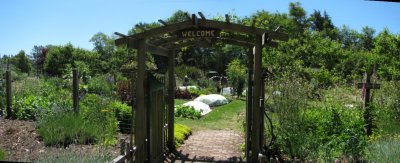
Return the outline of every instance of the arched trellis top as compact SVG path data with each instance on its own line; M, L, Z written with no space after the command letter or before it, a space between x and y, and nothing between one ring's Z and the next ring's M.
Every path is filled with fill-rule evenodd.
M215 21L213 20L199 19L194 15L192 15L192 20L181 22L147 30L143 32L128 36L124 36L114 41L117 46L126 44L130 48L138 49L139 41L144 39L148 39L156 37L165 34L182 30L189 29L216 29L223 30L228 32L232 32L241 33L250 36L262 36L262 46L274 46L278 43L272 41L277 40L287 41L289 37L285 34L277 31L272 31L264 29L253 27L246 26L238 24L230 23L229 21L225 22ZM151 53L166 56L168 55L168 50L162 44L168 44L182 40L189 39L187 38L169 37L171 38L163 38L153 39L153 41L146 41L146 50ZM230 44L235 43L240 46L239 43L243 45L252 44L254 45L254 38L246 37L242 35L233 34L225 35L222 34L215 37L225 41Z
M194 28L209 28L220 29L225 30L231 32L236 32L245 34L250 35L262 35L267 34L269 39L270 38L280 40L285 40L287 39L287 35L283 33L268 30L259 28L246 26L227 22L223 22L211 20L198 19L194 19L198 21L190 20L186 21L156 28L154 28L143 32L128 36L133 39L144 39L176 31L185 29Z

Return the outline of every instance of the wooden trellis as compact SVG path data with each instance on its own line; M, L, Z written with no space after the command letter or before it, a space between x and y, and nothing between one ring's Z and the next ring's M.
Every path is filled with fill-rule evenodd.
M264 114L263 98L264 90L262 89L264 84L262 76L262 49L265 47L273 47L277 45L276 40L285 41L288 39L287 35L276 31L272 31L258 28L231 23L227 14L225 22L206 19L203 14L199 12L201 20L194 14L185 21L173 24L169 24L161 20L158 21L164 26L147 30L143 32L128 36L116 32L122 38L115 40L116 45L125 45L129 48L137 49L137 74L135 91L136 99L134 109L135 107L135 136L134 145L131 146L131 153L126 154L135 158L135 162L152 162L159 161L159 149L163 149L162 142L158 146L148 142L159 140L156 135L162 136L164 133L153 135L149 134L148 130L157 130L153 127L167 126L166 130L161 130L167 133L166 143L169 150L175 150L174 141L174 81L176 49L188 46L209 46L219 41L248 48L248 55L249 59L248 66L249 71L248 80L248 92L246 108L246 160L249 162L257 162L260 150L264 144L262 140L264 134L262 131ZM168 63L166 77L166 86L167 94L165 98L167 111L165 117L156 122L151 122L156 125L150 125L148 119L156 120L155 118L147 117L152 108L149 104L149 97L146 89L149 84L148 75L145 68L146 52L161 56L168 57ZM160 112L163 108L163 105L157 105ZM164 125L162 119L167 119L166 125ZM160 99L153 101L150 103L158 103ZM122 157L125 159L134 159L132 158Z

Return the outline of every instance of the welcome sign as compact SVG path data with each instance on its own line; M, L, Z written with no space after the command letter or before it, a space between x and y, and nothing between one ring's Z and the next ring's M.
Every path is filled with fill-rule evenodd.
M199 28L201 29L186 29L177 31L177 37L182 38L195 38L212 37L219 37L220 35L221 30L217 29L203 29Z

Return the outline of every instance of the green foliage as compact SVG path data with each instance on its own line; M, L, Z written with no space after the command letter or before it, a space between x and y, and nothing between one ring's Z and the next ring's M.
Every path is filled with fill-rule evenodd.
M30 73L30 72L32 68L32 67L31 63L29 59L25 53L25 52L21 50L16 56L11 59L12 64L15 65L18 70L23 73Z
M13 102L12 107L15 117L15 118L23 120L36 120L41 117L47 115L52 114L61 110L69 110L72 106L72 102L71 95L69 91L58 88L50 83L45 82L44 80L40 80L35 78L27 78L20 81L14 82L13 87Z
M132 107L127 105L127 104L117 101L115 101L111 103L110 106L114 111L115 109L115 115L118 121L119 121L118 125L119 127L119 131L123 133L130 133L131 131L131 125L133 116L132 115Z
M0 161L3 160L5 160L6 156L6 152L1 148L0 149Z
M192 96L197 97L201 95L205 95L213 93L214 89L215 88L208 87L206 88L196 88L198 89L193 88L189 88L188 91L191 95Z
M47 55L44 66L44 69L47 74L51 76L60 76L62 75L64 70L66 69L68 64L72 64L72 60L73 52L74 48L73 48L72 44L68 44L65 46L51 46Z
M185 139L190 135L191 135L192 131L188 126L180 124L174 124L174 141L175 145L177 148L181 146L184 142Z
M87 86L88 86L88 92L91 93L102 95L105 95L110 96L114 94L114 87L113 83L109 80L108 81L109 76L105 75L101 75L103 76L97 76L90 79Z
M177 77L181 78L182 80L186 75L191 79L192 79L196 80L202 78L204 76L203 71L198 68L194 67L181 65L176 67L176 71ZM194 83L192 80L191 83Z
M73 149L64 149L61 153L58 149L57 152L53 152L42 154L39 157L35 162L48 163L53 163L58 162L65 163L70 162L91 163L110 162L114 157L112 153L101 151L101 149L95 149L90 153L85 153L80 151L76 151Z
M241 63L239 59L234 59L230 64L229 62L228 69L226 70L230 83L231 81L231 85L233 86L238 98L240 98L241 93L242 94L246 78L246 67Z
M395 138L382 138L376 141L371 142L367 149L367 151L366 158L371 161L376 162L400 162L400 142L399 137Z
M395 122L400 122L400 82L398 81L393 81L389 82L382 82L382 88L376 91L376 95L373 96L379 99L374 106L378 108L377 113L379 117L380 115L380 119L384 120L388 120L386 121L381 121L382 124L388 123L392 121Z
M367 143L364 129L365 123L363 119L362 109L356 108L350 109L344 106L337 97L332 97L324 95L326 99L321 102L314 103L307 101L307 96L310 86L303 82L304 80L293 78L288 78L284 80L275 81L271 90L278 90L282 94L276 94L272 96L272 101L268 105L271 111L274 111L274 122L277 138L277 146L292 159L296 158L304 160L310 159L313 160L321 160L329 161L342 156L351 157L356 160L362 159ZM340 94L334 94L334 96L340 96Z
M83 144L89 144L98 142L102 140L103 130L95 121L91 121L87 119L85 119L82 115L78 115L72 112L60 112L60 113L41 119L38 124L38 132L41 137L46 145L51 146L58 145L67 146L72 143Z
M101 133L102 138L104 138L101 143L107 145L111 145L116 143L114 136L117 133L118 129L118 121L116 117L115 116L115 111L110 102L111 100L101 96L94 94L87 94L86 96L81 102L80 108L81 110L80 114L82 114L83 118L86 120L94 123L101 128L102 128L102 135Z
M176 107L175 116L178 117L194 119L198 119L201 118L201 112L197 111L192 107L190 106L179 105L177 106Z
M114 108L117 104L110 105L106 100L94 94L88 94L81 103L81 112L77 114L71 111L60 111L50 115L44 116L39 120L38 128L38 132L46 145L62 145L66 146L72 143L84 144L99 143L103 145L112 145L116 143L115 137L114 137L118 129L118 122L114 112Z

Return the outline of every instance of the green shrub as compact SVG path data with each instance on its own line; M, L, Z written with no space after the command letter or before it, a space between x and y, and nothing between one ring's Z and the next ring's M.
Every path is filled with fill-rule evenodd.
M123 133L129 133L131 132L132 114L132 107L127 105L127 104L117 101L115 101L111 103L110 106L114 111L115 109L115 115L117 119L119 122L118 127L119 125L119 131Z
M175 124L174 127L174 141L175 145L177 148L183 144L185 139L192 133L191 129L187 126L179 124Z
M42 139L45 144L49 146L58 145L68 146L68 145L73 143L82 144L89 144L99 142L102 140L103 130L96 122L85 119L82 115L77 115L72 112L64 112L66 113L61 113L41 119L38 124L38 132Z
M76 151L71 150L73 149L68 149L68 151L56 152L52 152L40 155L38 159L34 161L36 162L45 163L53 163L57 162L64 163L70 163L74 162L85 163L100 163L111 162L111 160L115 157L111 154L106 152L95 150L93 150L93 153L87 153Z
M80 110L82 115L85 120L90 121L96 123L96 125L100 127L102 131L102 136L104 140L103 144L114 144L116 140L115 141L114 135L117 133L118 129L118 121L116 117L115 116L115 111L110 102L111 100L107 98L105 98L95 94L87 94L85 98L81 101Z
M366 156L367 159L373 162L400 162L400 141L398 138L397 140L392 138L383 138L376 141L371 142L367 149Z
M113 83L109 82L106 75L102 75L104 76L97 76L92 78L88 83L88 92L91 93L102 95L112 95L114 92L114 88Z
M201 95L203 95L212 94L214 90L214 88L208 87L206 88L197 88L199 89L189 88L188 90L191 96L193 97L197 97Z
M176 107L175 116L178 117L194 119L198 119L201 118L201 112L197 111L192 107L191 106L177 105Z
M12 107L14 114L15 118L25 120L36 120L42 116L63 110L63 111L68 110L72 107L72 102L71 93L67 90L61 89L56 86L39 79L32 78L28 78L23 80L14 82L13 87L14 94Z
M6 155L5 151L1 148L0 149L0 161L5 159Z
M199 79L205 76L202 70L196 67L189 66L183 65L176 67L176 71L177 77L178 77L182 79L187 75L190 79ZM192 84L195 82L191 81L189 82Z
M277 137L276 144L282 151L286 155L293 159L308 160L332 161L336 158L343 157L350 157L356 160L361 159L364 153L366 145L366 138L364 128L363 110L359 108L354 108L350 109L345 107L344 104L332 101L333 97L327 97L326 101L310 103L306 98L310 87L300 79L293 79L291 80L284 80L276 81L273 90L280 90L280 94L271 96L273 100L268 106L271 106L276 114L273 115L274 121L274 125Z

